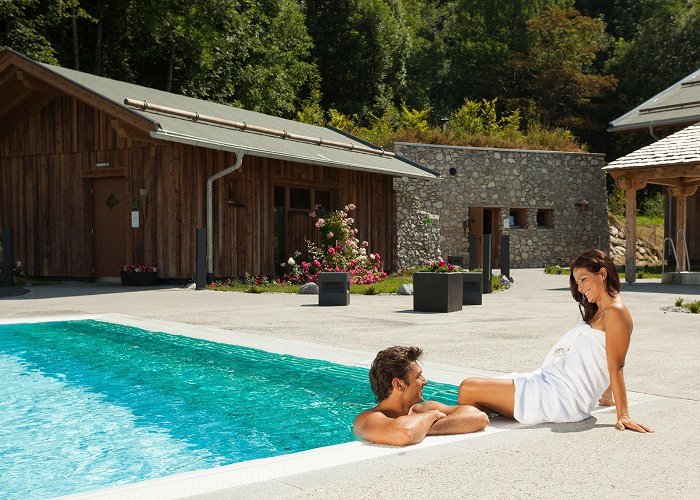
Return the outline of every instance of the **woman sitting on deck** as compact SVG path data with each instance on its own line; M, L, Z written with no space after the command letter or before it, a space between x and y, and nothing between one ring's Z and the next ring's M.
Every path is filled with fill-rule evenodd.
M577 422L589 417L597 403L606 406L616 406L617 418L616 429L621 430L627 428L644 433L654 430L629 418L623 369L633 327L632 317L619 295L620 281L612 260L603 251L592 249L582 254L571 263L570 290L580 309L583 320L561 338L550 351L541 368L531 373L516 374L504 379L467 378L460 386L458 400L460 405L472 405L484 411L490 410L525 424L535 424L549 422Z

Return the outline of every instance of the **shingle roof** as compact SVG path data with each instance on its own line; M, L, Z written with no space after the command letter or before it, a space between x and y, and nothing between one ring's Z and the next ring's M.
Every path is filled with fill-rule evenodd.
M637 150L608 164L603 170L615 170L663 166L688 166L695 165L700 166L700 122L670 135L650 145Z
M700 69L699 69L627 113L609 123L607 131L614 132L644 130L653 127L686 126L700 121Z
M327 141L350 143L360 146L367 145L358 139L327 128L302 123L230 106L184 96L34 61L6 48L4 52L38 65L66 80L108 100L127 110L152 122L151 136L159 139L202 146L206 148L233 151L242 150L252 155L318 165L366 171L398 176L433 178L439 176L436 172L398 157L384 156L280 138L192 120L171 115L138 109L124 105L124 99L129 98L215 117L273 129L284 130L294 134L321 138Z

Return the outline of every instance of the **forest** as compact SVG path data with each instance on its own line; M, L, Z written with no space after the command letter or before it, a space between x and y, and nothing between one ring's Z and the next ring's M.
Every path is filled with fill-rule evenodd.
M158 0L0 0L0 46L7 46L33 59L142 85L317 124L329 123L384 145L397 138L472 145L528 146L522 138L533 137L548 148L606 153L608 162L652 140L643 136L614 136L606 131L607 123L700 67L700 0Z

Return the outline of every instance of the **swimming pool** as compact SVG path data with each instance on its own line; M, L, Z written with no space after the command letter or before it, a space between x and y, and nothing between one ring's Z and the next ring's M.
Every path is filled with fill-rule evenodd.
M0 378L6 387L0 393L0 457L5 472L0 476L0 496L4 498L37 498L69 494L244 461L287 454L352 441L351 424L355 414L373 404L366 369L164 333L97 321L94 320L0 325ZM430 383L425 389L425 397L454 403L457 387L446 384Z

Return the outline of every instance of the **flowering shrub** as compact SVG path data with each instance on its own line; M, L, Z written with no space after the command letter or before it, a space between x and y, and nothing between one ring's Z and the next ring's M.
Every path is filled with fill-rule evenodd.
M429 260L425 265L420 267L415 270L421 272L462 272L462 267L451 264L446 263L441 257L436 260Z
M284 279L296 283L317 282L319 272L350 272L350 284L370 284L379 282L385 278L386 274L382 269L381 256L368 250L369 243L365 241L360 242L356 236L358 230L353 227L354 221L353 217L348 217L348 213L356 208L354 204L348 204L343 209L325 214L315 211L309 212L310 216L316 218L315 226L320 232L320 247L307 239L308 251L308 256L307 260L299 259L301 252L297 252L285 262L280 265L285 268Z
M121 269L122 272L127 273L153 273L157 272L157 268L153 266L148 265L127 264L129 265L124 265Z

